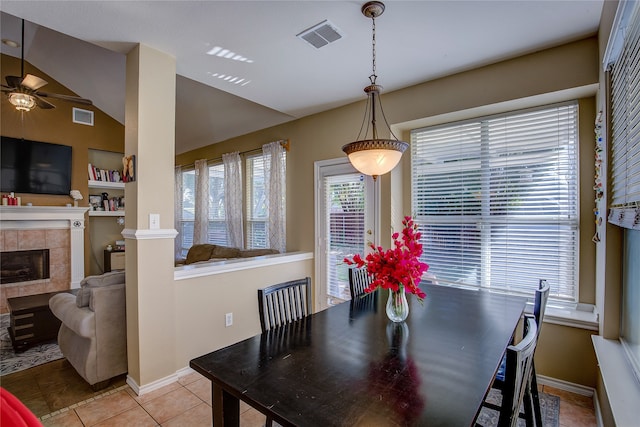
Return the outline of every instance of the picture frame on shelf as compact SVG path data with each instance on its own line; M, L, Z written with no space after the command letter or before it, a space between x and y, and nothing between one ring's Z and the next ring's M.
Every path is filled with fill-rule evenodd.
M122 157L123 169L122 178L123 182L134 182L136 179L135 171L136 161L136 155L130 155Z

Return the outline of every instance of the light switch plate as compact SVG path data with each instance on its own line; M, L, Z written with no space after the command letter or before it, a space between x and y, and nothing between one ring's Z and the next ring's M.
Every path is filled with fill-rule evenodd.
M149 214L149 229L159 229L160 227L160 215L158 214Z

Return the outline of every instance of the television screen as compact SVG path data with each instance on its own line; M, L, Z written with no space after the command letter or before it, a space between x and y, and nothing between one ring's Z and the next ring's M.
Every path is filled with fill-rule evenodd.
M1 167L0 180L0 191L5 192L62 195L69 195L71 188L72 154L72 147L63 145L32 141L2 136L1 140L0 161Z

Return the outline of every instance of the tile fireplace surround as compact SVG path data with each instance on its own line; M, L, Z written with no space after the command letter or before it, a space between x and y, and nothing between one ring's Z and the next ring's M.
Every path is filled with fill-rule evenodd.
M52 206L0 206L0 251L14 251L36 249L50 249L50 278L46 279L2 284L0 288L0 313L8 312L6 302L7 298L64 290L78 287L84 276L84 233L85 213L89 208L60 207Z

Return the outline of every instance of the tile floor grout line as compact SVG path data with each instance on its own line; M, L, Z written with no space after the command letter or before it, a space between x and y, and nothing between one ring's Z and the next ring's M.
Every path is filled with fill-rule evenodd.
M99 395L90 398L74 404L68 406L39 417L39 421L44 421L52 417L68 411L70 410L74 410L78 407L83 406L105 396L113 394L128 387L128 385L124 385L114 389L105 391Z

